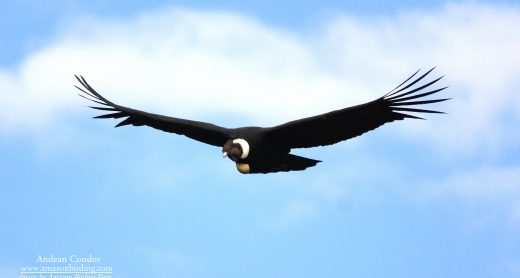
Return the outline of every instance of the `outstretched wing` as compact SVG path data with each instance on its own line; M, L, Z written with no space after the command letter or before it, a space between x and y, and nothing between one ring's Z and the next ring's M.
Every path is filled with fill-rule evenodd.
M416 72L402 83L384 96L373 101L364 104L330 112L325 114L293 121L277 126L271 128L267 130L266 137L274 142L281 147L290 148L304 148L329 145L358 136L364 133L374 129L386 123L407 118L423 119L419 117L404 113L406 112L431 113L443 113L443 112L414 108L415 105L420 105L444 101L450 98L443 99L423 100L421 98L435 94L447 88L445 87L428 91L430 86L439 81L442 77L436 79L430 82L415 88L410 88L426 77L433 69L433 68L414 80L413 78L419 71Z
M118 105L106 99L92 88L82 76L75 76L83 87L74 86L84 94L78 94L82 97L101 105L103 106L90 106L91 108L104 111L108 111L109 113L94 118L115 118L113 119L126 118L114 127L129 125L139 126L145 125L167 132L175 133L180 135L184 135L195 140L215 146L223 146L228 139L230 139L229 129L218 126L208 123L183 119L158 115Z

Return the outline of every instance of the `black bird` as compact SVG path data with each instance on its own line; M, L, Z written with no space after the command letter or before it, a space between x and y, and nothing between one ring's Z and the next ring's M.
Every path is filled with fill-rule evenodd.
M430 90L429 87L441 79L441 77L419 86L418 82L424 79L434 68L414 79L419 70L398 86L382 97L367 103L285 123L281 125L267 128L257 127L226 128L208 123L154 114L122 106L114 103L105 98L93 89L82 76L75 76L84 89L74 86L83 92L79 95L103 106L91 106L91 108L110 112L94 118L126 118L114 127L129 125L140 126L145 125L168 132L179 134L201 142L222 148L223 156L234 161L239 172L244 174L251 173L263 173L297 171L315 166L320 161L290 154L292 148L305 148L330 145L355 137L374 129L386 123L407 118L418 119L423 119L403 112L432 113L444 113L437 111L414 108L412 106L446 101L450 98L426 100L421 98L443 91L446 87Z

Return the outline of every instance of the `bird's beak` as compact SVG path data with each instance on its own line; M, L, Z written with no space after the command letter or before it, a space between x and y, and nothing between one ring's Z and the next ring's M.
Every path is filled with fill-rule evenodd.
M227 155L227 152L223 152L222 156L223 154L223 158L227 157L228 153Z

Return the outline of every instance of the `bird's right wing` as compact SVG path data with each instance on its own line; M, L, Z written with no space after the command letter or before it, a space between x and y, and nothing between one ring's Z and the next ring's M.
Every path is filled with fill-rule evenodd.
M91 108L104 111L109 111L109 113L94 118L115 118L113 119L126 118L114 127L129 125L139 126L145 125L167 132L175 133L180 135L184 135L190 138L201 142L220 147L223 146L230 137L230 130L225 128L208 123L183 119L165 116L146 112L118 105L106 99L92 88L82 76L75 76L83 87L74 86L83 93L78 95L103 106L91 106Z
M297 120L269 128L266 133L266 139L270 140L283 148L304 148L329 145L355 137L390 122L407 118L423 119L407 113L443 113L436 111L416 108L417 105L429 104L448 100L448 98L441 99L423 100L423 97L433 95L445 89L446 87L430 90L430 86L439 81L442 77L415 88L411 88L428 75L433 69L415 79L411 79L419 72L417 72L383 97L364 104L346 108L315 116Z

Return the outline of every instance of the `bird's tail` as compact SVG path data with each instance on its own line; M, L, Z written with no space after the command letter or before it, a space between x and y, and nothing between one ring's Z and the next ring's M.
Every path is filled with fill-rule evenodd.
M259 165L254 164L250 165L251 168L249 173L267 173L278 172L299 171L304 170L307 168L312 167L321 161L289 154L277 157L268 163L262 163Z

